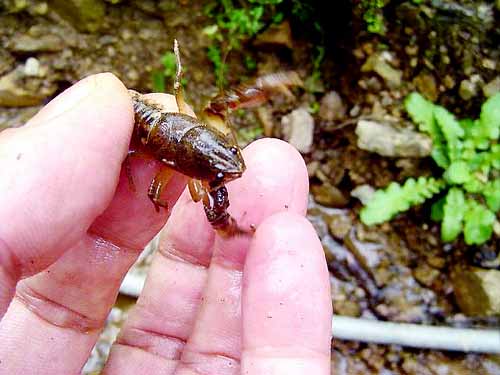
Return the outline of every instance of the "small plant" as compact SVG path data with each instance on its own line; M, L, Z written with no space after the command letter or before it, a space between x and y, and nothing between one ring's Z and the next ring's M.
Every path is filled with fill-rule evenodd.
M304 85L306 90L313 93L316 92L320 92L324 91L323 85L321 79L321 66L323 62L325 54L325 48L320 45L314 48L313 57L312 61L313 69L312 74L306 80Z
M276 11L276 5L280 4L283 0L251 0L239 2L239 6L235 6L232 0L222 0L218 2L211 3L206 9L206 13L214 19L215 23L204 28L204 32L216 43L208 48L208 57L214 65L215 73L218 86L222 87L225 83L224 79L226 70L225 61L229 53L233 50L239 50L243 42L253 37L259 33L265 25L264 19L268 19L273 22L280 22L283 18L283 14Z
M385 34L385 25L383 12L383 8L385 4L384 0L361 0L361 6L363 10L363 18L366 24L367 30L368 32L381 35Z
M361 220L368 225L385 222L400 212L406 211L413 205L420 204L440 192L445 194L433 204L431 211L432 220L441 221L441 237L444 242L454 241L463 231L466 244L481 244L489 240L494 229L500 225L496 219L496 215L500 210L500 146L498 142L500 130L500 92L483 103L479 119L466 119L457 121L453 115L444 108L428 101L417 93L412 93L405 99L405 107L413 121L418 125L420 130L430 135L433 142L432 157L438 166L444 170L442 177L438 179L421 177L416 180L410 177L403 185L393 182L384 190L378 190L367 204L361 211Z

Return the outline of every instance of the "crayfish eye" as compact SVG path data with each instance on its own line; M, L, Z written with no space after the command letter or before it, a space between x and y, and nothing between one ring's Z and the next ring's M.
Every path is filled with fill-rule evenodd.
M224 177L224 173L222 172L218 172L220 173L217 173L216 177L218 180L222 180Z
M236 155L238 151L237 147L233 146L230 148L231 153L234 155Z

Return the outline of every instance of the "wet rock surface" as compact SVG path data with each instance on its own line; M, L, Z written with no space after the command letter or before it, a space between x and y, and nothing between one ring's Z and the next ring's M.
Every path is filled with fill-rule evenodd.
M356 129L356 134L358 137L358 147L364 150L377 153L380 155L390 157L424 157L429 156L432 150L432 140L427 136L421 133L407 129L399 129L387 124L378 123L373 121L365 121L363 120L358 122Z
M490 315L500 315L500 271L495 269L487 270L473 267L465 269L458 267L453 270L452 278L453 287L456 300L462 311L469 316L475 316L482 317Z
M283 117L281 123L282 127L282 131L286 140L297 149L300 153L306 153L310 152L313 141L314 127L314 119L305 108L297 108L289 114Z

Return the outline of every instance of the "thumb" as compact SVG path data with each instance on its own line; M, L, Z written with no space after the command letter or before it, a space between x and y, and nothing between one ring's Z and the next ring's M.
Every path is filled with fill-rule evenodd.
M44 108L24 127L5 131L0 134L0 230L0 281L7 279L14 283L20 278L36 273L54 262L85 233L96 217L105 210L112 198L119 178L121 164L126 155L133 126L133 116L132 105L125 87L114 75L107 73L91 76L79 82L58 96Z

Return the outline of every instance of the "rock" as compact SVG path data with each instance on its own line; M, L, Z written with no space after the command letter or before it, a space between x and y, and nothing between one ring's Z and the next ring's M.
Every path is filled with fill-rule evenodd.
M27 76L39 76L41 72L40 65L40 63L38 59L31 57L26 60L24 68L24 74Z
M479 316L481 317L495 315L500 315L500 270L486 270L479 268L472 267L468 268L462 268L456 267L451 274L451 279L453 286L456 300L463 313L470 316Z
M433 102L437 100L438 96L438 92L436 83L435 79L433 75L429 73L421 72L413 81L417 88L417 89L424 97Z
M477 87L475 84L468 80L462 80L460 84L459 89L459 93L460 97L464 100L469 100L475 96L477 95Z
M440 273L439 270L432 268L426 263L423 263L418 265L416 269L413 270L413 275L418 282L427 287L431 287L434 282L439 276Z
M335 91L331 91L324 95L321 100L319 112L319 117L324 120L329 121L338 120L343 119L346 115L347 110L339 94Z
M158 10L156 7L155 1L151 0L134 0L132 1L134 5L134 6L148 14L153 15L158 14Z
M15 61L14 57L6 50L0 47L0 75L4 74L12 69Z
M269 27L263 32L258 35L256 39L254 44L257 46L282 47L293 49L293 43L291 29L289 22L286 20L279 25L273 24Z
M391 157L425 157L429 156L432 150L432 142L429 137L421 133L407 129L398 129L389 125L368 121L362 120L358 122L355 132L359 138L357 144L359 148L372 152L378 153L379 155Z
M358 186L354 189L351 191L350 195L360 200L363 205L365 205L370 201L373 196L374 192L375 194L375 189L371 186L367 184L363 184Z
M32 15L43 15L47 13L47 4L45 1L35 0L2 0L0 3L0 8L6 13L17 13L22 11L26 11Z
M313 141L314 129L314 119L305 108L298 108L287 115L282 117L281 123L284 136L284 138L300 152L302 153L306 153L310 152Z
M332 214L328 219L329 231L332 236L337 239L340 240L344 239L352 228L353 224L349 216L345 214Z
M483 93L485 97L490 97L494 95L499 92L500 92L500 76L497 76L492 80L485 85L483 87Z
M478 95L478 87L483 81L480 75L474 75L470 77L469 78L469 79L462 80L460 83L459 89L459 93L460 97L464 100L469 100Z
M28 35L21 35L14 38L7 46L8 49L17 52L54 52L63 50L65 48L65 44L59 36L55 35L43 35L39 37L36 37Z
M19 67L0 78L0 106L13 107L19 107L32 106L41 104L44 99L51 96L55 91L57 87L55 85L47 83L40 79L35 79L31 76L30 79L25 79L25 66L19 66Z
M319 204L330 207L344 207L348 204L348 200L339 189L332 185L327 183L320 185L312 185L311 189L314 199Z
M352 253L363 269L376 281L379 286L384 282L377 276L378 270L378 266L380 265L382 258L382 245L378 244L364 242L358 241L352 233L344 237L344 244L348 250Z
M98 30L102 23L105 13L105 3L101 0L51 0L49 3L50 7L62 17L72 24L75 28L81 31L88 31L93 32Z
M389 57L387 57L391 55L380 53L373 53L367 60L360 70L363 72L368 72L372 71L376 73L384 79L386 83L389 87L398 87L401 85L402 75L402 71L394 68L388 63Z

